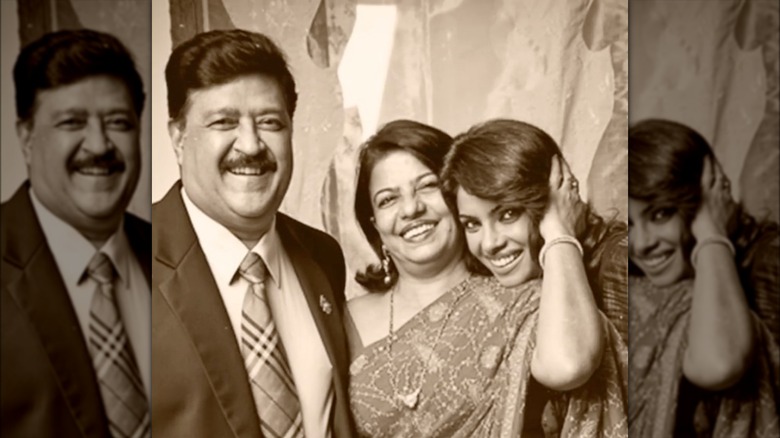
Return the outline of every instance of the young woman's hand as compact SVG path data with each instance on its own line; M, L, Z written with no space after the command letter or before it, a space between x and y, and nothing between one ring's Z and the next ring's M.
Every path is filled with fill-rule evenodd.
M716 236L728 237L728 223L736 208L736 203L732 200L730 183L719 164L710 157L705 157L701 181L702 191L702 200L696 215L691 225L691 231L696 240L700 241L709 237Z
M576 237L578 221L585 207L579 196L579 183L572 173L568 165L562 157L556 155L552 159L549 183L549 198L546 212L539 225L540 234L544 240L548 241L562 235L567 235Z

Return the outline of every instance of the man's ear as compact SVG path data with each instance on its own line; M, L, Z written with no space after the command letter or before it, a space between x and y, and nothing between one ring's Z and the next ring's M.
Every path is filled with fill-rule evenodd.
M171 141L175 154L177 158L178 165L181 166L183 158L183 146L182 146L184 138L184 122L178 120L170 119L168 123L168 130Z
M32 121L28 120L17 120L16 125L16 129L17 135L20 141L23 155L26 163L29 167L30 163L32 154L31 146L32 132Z

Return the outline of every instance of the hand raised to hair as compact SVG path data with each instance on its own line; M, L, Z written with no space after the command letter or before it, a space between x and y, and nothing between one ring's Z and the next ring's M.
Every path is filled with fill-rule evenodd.
M713 236L728 237L728 223L736 209L736 204L731 197L731 185L719 164L713 158L708 156L704 160L701 182L702 193L700 206L691 225L691 232L698 242Z
M578 221L584 211L585 205L580 199L579 192L579 183L572 173L568 165L562 157L555 155L552 159L549 183L549 198L546 212L539 225L540 234L546 242L562 235L576 237Z

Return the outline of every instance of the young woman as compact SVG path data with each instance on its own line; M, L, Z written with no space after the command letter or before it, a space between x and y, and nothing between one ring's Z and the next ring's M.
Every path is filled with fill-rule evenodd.
M569 170L555 141L542 130L530 124L515 120L495 119L477 125L457 137L447 158L443 179L452 207L457 211L464 226L470 251L469 264L476 272L491 272L504 286L513 286L541 274L539 255L555 258L562 254L579 252L573 263L553 264L544 272L570 286L551 285L551 293L542 295L552 305L543 307L567 320L566 310L571 309L578 315L588 314L595 315L596 307L601 308L618 329L623 340L627 343L627 228L623 222L603 219L592 211L589 205L581 202L578 193L579 183ZM518 248L526 248L521 257L504 264L501 257L518 253ZM514 236L525 234L526 227L530 235L526 242ZM560 190L552 190L548 181L552 178ZM549 217L566 217L563 221L549 221ZM572 208L564 208L561 203L573 202ZM549 215L559 209L563 214ZM550 249L543 251L543 244Z
M660 120L646 120L629 129L629 239L631 307L631 400L629 416L630 434L638 436L775 436L779 435L777 406L779 366L778 353L778 241L777 223L759 223L747 214L731 198L731 187L706 140L691 128L675 122Z

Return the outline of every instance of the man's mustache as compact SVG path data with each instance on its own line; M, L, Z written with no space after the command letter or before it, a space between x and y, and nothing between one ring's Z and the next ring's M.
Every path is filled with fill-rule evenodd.
M262 173L269 172L274 172L277 170L278 166L277 162L266 152L251 156L243 155L228 157L220 162L220 171L229 171L240 168L246 168L256 170Z
M111 173L116 172L123 172L126 167L124 160L113 150L112 150L100 155L89 155L73 158L68 164L68 170L72 172L85 168L103 168L107 170Z

